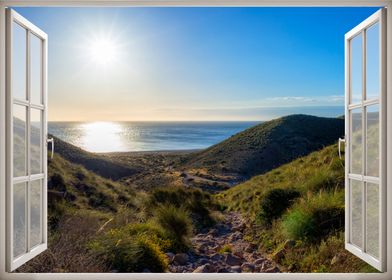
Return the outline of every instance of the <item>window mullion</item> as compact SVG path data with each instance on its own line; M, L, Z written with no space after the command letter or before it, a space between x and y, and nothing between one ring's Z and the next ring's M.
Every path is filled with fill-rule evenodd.
M367 184L364 179L366 173L367 167L367 163L366 161L367 157L366 140L367 142L366 131L367 127L366 126L366 117L367 109L365 105L366 97L366 33L364 29L362 32L362 103L362 162L362 175L363 179L362 184L363 188L362 191L362 248L363 252L366 252L366 246L367 248L366 239L366 223L367 225L366 216L366 212L367 188Z
M31 100L31 92L30 87L31 81L30 60L30 33L31 32L27 31L26 50L27 48L27 61L26 65L27 73L27 81L26 85L28 102L29 105L27 109L28 113L27 118L26 135L27 133L27 147L26 151L27 157L27 167L28 175L29 179L27 183L26 202L26 251L29 252L30 250L30 242L31 244L30 237L30 207L31 203L30 198L31 174L31 169L30 165L31 165L30 159L31 157L30 153L31 129L31 106L30 108Z

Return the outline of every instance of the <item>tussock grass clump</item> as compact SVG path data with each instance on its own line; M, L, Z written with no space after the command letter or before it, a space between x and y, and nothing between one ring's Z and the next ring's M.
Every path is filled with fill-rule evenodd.
M154 214L154 209L164 206L164 207L171 206L184 209L192 219L193 224L196 229L200 229L214 225L214 220L211 216L209 208L215 207L214 206L210 195L197 189L185 189L181 187L167 187L165 188L158 188L152 191L148 197L146 203L146 208L149 215Z
M160 226L167 237L171 240L172 244L172 250L177 251L184 251L190 248L190 238L193 232L192 221L187 210L181 208L177 208L172 205L162 205L156 209L155 214L155 219L156 223Z
M307 191L319 192L321 190L333 190L340 187L345 187L341 185L342 180L342 177L339 173L338 177L335 171L327 169L322 169L315 171L315 172L305 183L303 187L304 190Z
M131 235L127 229L127 227L120 229L112 229L107 234L91 243L90 247L93 252L105 260L112 270L116 270L119 272L142 272L146 271L157 272L163 272L167 270L168 263L166 258L159 245L144 234Z
M225 244L218 252L221 254L228 253L232 253L232 249L231 245L227 244Z
M257 215L257 221L265 225L271 225L273 220L280 217L294 201L294 200L300 196L300 194L298 191L290 189L283 189L277 188L279 189L272 189L267 192L263 197L260 202L260 209Z
M282 228L287 237L293 239L297 240L318 241L329 234L343 229L344 225L344 215L343 192L336 192L332 193L322 192L316 196L309 195L309 197L300 201L283 219L282 224Z

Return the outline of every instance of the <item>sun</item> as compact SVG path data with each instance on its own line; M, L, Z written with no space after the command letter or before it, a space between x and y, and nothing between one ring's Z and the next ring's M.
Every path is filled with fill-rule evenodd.
M94 38L96 39L90 41L88 50L90 58L95 64L102 65L107 65L112 63L116 61L118 57L119 51L118 45L113 39L106 37L107 38L104 37L100 38Z

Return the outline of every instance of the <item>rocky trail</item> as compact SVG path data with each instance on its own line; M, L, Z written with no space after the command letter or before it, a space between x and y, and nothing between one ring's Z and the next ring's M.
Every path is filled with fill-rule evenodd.
M247 227L246 222L239 213L231 212L225 214L224 220L218 223L207 233L201 233L196 235L192 239L193 250L188 253L175 254L171 253L166 254L170 262L169 271L179 273L183 272L206 273L230 273L253 272L281 272L274 262L258 251L257 246L245 240L244 235Z

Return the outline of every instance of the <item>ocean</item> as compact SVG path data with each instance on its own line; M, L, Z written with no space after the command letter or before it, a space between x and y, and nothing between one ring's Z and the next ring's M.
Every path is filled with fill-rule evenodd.
M257 124L262 122L49 122L48 127L49 133L65 141L88 151L97 153L114 152L143 151L163 151L203 149L220 142L239 132Z

